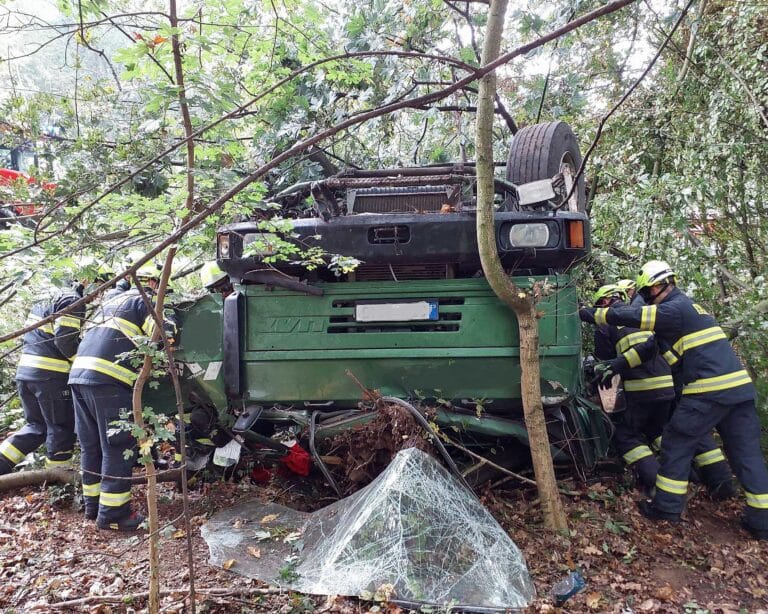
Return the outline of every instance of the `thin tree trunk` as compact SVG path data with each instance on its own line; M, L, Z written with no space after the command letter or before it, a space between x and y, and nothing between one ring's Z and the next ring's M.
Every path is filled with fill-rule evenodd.
M493 136L494 99L496 88L495 72L490 72L481 79L478 96L476 145L477 171L477 235L482 267L489 284L494 291L516 314L519 328L521 387L525 421L528 432L533 465L546 527L558 531L567 531L567 521L558 492L541 398L538 320L533 296L517 287L504 271L497 252L493 211L494 191ZM482 60L484 65L498 58L507 0L491 0Z
M187 191L185 204L186 212L180 224L186 224L194 208L195 179L194 175L195 161L195 148L194 133L186 93L182 56L178 32L178 21L176 0L170 0L170 22L173 32L171 38L178 95L187 147ZM179 441L182 477L182 491L184 526L187 544L187 557L190 610L191 614L196 613L195 575L187 480L186 475L186 435L184 417L184 406L179 378L174 366L171 348L163 334L164 346L167 354L177 407L177 422L179 430ZM166 259L166 265L169 271L177 250L172 246ZM158 310L157 313L158 327L162 320L162 311Z
M146 455L145 469L147 474L147 486L146 495L149 529L149 588L148 611L152 614L158 614L160 605L159 563L158 508L157 510L156 469L148 451ZM152 446L143 417L143 389L151 374L153 360L151 354L146 354L134 385L132 399L132 408L134 421L143 433L139 441L139 450L145 449L146 445ZM156 326L152 336L152 341L157 341L159 337L159 330ZM166 284L170 270L164 270L162 274ZM133 274L133 281L137 288L141 286L137 277ZM162 314L162 296L158 302Z

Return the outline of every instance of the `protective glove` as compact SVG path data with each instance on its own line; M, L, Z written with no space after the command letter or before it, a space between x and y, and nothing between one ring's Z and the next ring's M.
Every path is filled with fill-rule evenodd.
M595 308L589 308L583 307L579 309L579 316L581 321L590 323L591 324L595 324L594 313L595 315Z
M594 382L595 381L600 389L609 389L612 385L612 379L615 374L613 367L612 362L608 361L597 363L594 368L595 376Z

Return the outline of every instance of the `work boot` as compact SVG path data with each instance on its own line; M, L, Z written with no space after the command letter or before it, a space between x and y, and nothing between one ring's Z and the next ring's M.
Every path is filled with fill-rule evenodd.
M126 532L131 532L139 530L141 525L145 520L145 516L135 512L116 521L106 521L102 519L97 519L97 526L99 529L106 530Z
M742 517L740 521L741 526L750 533L753 538L757 540L764 541L768 540L768 528L759 528L751 526L746 519Z
M98 505L92 506L85 505L84 510L84 515L87 520L96 520L98 515Z
M667 521L673 524L676 524L680 522L680 514L662 511L656 508L650 500L641 500L637 502L637 506L641 514L646 518L655 522L663 521Z
M716 485L708 486L708 493L710 498L715 501L723 501L731 499L737 496L738 491L733 482L731 481L727 481Z

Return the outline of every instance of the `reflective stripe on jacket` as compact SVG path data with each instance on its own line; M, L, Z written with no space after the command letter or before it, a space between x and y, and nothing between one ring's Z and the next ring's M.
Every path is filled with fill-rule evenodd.
M22 353L17 368L16 379L22 381L37 381L55 379L66 379L80 340L81 323L85 313L85 304L65 314L61 315L31 331L27 332L23 337ZM65 309L82 297L81 288L66 291L50 301L35 304L30 311L25 322L25 326L33 325L50 316Z
M756 394L752 380L712 315L681 291L674 287L661 303L656 305L611 307L599 315L595 313L595 320L603 319L610 324L638 327L642 330L653 331L660 342L664 359L675 367L675 381L679 384L683 395L695 395L705 397L721 403L735 403L753 399Z
M112 296L102 303L94 317L94 321L85 334L73 364L69 379L69 384L80 384L93 385L109 383L118 383L131 387L137 376L138 367L131 363L141 362L141 356L125 356L136 349L139 338L150 336L155 325L149 326L149 322L154 322L138 290L133 289ZM168 317L165 323L168 333L175 333L175 324L172 317Z
M674 384L670 368L659 354L653 333L626 326L607 325L601 328L611 344L611 348L602 350L606 355L598 354L596 332L596 357L602 360L617 358L612 363L623 380L624 393L628 401L644 402L649 400L668 401L674 398ZM614 305L623 305L623 303L615 303Z

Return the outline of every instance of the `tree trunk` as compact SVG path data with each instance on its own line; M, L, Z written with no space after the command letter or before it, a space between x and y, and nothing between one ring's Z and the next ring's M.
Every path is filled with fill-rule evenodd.
M495 72L490 72L481 79L479 88L476 135L477 181L477 238L483 271L492 289L516 314L519 326L521 381L521 389L526 427L528 431L532 460L546 527L558 531L567 531L567 522L557 488L541 399L538 324L533 296L517 287L503 269L497 252L493 211L494 191L493 137L494 99L496 88ZM507 0L491 0L482 64L486 64L498 58Z
M157 506L156 471L151 455L145 465L147 476L147 488L146 495L149 525L149 590L148 611L152 614L157 614L159 610L160 589L159 580L159 538L158 533L159 527ZM147 441L148 436L143 418L143 387L150 377L152 365L152 355L146 355L133 389L132 405L134 422L145 432L139 442L140 450ZM138 279L134 277L134 282L138 284Z

